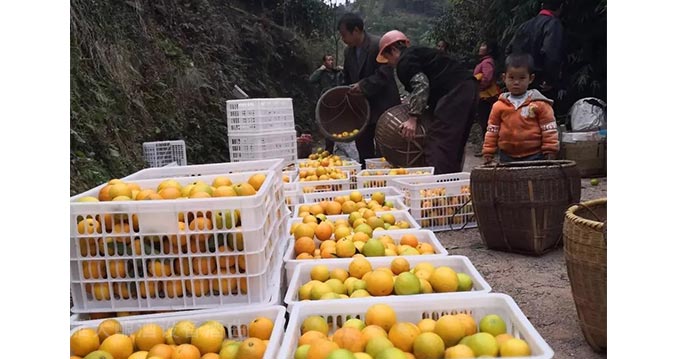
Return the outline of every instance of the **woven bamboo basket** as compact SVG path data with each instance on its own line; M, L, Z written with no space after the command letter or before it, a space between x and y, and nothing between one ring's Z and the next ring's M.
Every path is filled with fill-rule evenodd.
M528 161L503 164L493 164L480 166L473 169L470 178L473 206L482 240L489 249L538 256L558 247L561 243L564 214L569 206L580 201L580 176L574 161Z
M323 93L317 102L315 114L316 122L320 131L323 136L336 142L352 142L366 129L370 116L370 108L369 103L363 95L353 95L349 94L350 86L339 86L330 89ZM339 134L345 132L351 132L356 129L360 131L354 136L342 137L334 137L333 134Z
M564 235L564 248L568 275L571 285L580 325L586 340L595 351L605 351L607 344L607 202L606 197L582 203L571 207L566 211L563 229Z
M409 141L401 136L400 131L401 124L409 119L409 106L406 104L400 104L385 111L379 118L377 122L375 134L375 139L378 149L387 161L394 167L425 167L424 145L425 129L423 125L419 123L416 129L416 135L414 139ZM429 121L430 117L426 114L420 121Z

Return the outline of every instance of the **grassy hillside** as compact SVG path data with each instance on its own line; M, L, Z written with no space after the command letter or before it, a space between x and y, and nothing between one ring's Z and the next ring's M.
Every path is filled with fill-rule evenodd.
M253 97L293 97L297 124L308 124L311 120L313 89L305 80L316 64L308 60L312 58L305 42L293 33L265 19L257 17L241 9L236 1L185 0L181 1L107 1L71 0L71 132L70 185L72 194L88 189L112 178L123 176L143 168L142 142L183 139L187 144L188 163L206 163L228 161L225 101L233 98L232 91L236 83Z

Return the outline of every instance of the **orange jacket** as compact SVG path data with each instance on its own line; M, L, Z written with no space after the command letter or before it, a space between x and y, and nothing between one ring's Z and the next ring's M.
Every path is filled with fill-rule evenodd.
M499 149L511 157L519 158L540 153L547 154L559 152L559 143L556 122L551 104L553 101L545 97L538 90L529 90L529 97L517 109L509 100L510 92L501 94L498 101L493 106L488 121L487 132L485 137L482 151L484 155L492 155Z

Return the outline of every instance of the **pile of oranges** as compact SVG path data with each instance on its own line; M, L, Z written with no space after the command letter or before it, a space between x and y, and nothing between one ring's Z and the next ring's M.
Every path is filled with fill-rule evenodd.
M158 324L152 323L143 325L130 334L124 332L119 321L112 319L103 320L96 328L83 328L74 332L70 338L71 359L104 359L108 358L121 359L167 358L174 359L205 359L209 358L230 359L259 359L263 357L273 330L274 322L267 317L259 317L249 322L247 328L248 338L240 340L227 339L227 329L220 322L213 320L203 322L198 326L190 320L183 320L166 329Z
M386 195L382 192L376 192L372 194L369 200L365 199L359 191L352 191L349 195L337 196L331 201L324 201L314 204L305 204L298 207L297 217L303 217L310 215L316 216L320 214L327 215L332 215L349 214L360 210L366 208L376 212L385 211L391 211L394 207L394 203L390 201L386 201Z
M391 306L386 304L376 304L369 307L364 315L364 320L355 318L345 320L342 326L332 333L325 317L317 316L308 316L302 322L294 358L321 359L376 359L443 358L508 357L529 356L531 352L528 343L507 333L506 323L496 314L485 315L478 323L472 315L465 313L443 315L437 319L424 319L417 323L398 320L397 314Z

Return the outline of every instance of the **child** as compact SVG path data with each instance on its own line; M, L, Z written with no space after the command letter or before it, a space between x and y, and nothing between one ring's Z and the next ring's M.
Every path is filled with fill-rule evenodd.
M482 42L479 49L479 55L481 59L479 63L474 70L474 77L479 80L480 100L477 109L477 120L482 132L481 140L484 141L489 117L492 106L498 100L501 90L496 83L495 70L495 58L497 55L497 44L494 42ZM480 158L482 154L480 150L475 156Z
M534 81L533 66L533 58L528 54L514 54L507 57L505 65L506 69L503 79L509 92L503 93L493 107L488 120L488 126L482 150L485 164L492 162L497 149L499 150L500 162L505 163L517 161L527 161L549 159L554 159L559 150L559 143L556 123L551 105L553 101L545 97L536 89L528 90L528 86Z

